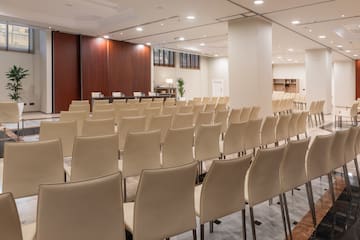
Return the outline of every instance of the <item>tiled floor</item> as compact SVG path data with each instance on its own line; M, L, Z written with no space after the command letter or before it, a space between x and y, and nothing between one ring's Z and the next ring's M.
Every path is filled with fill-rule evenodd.
M287 193L287 197L292 225L294 239L332 239L326 233L323 226L329 226L323 221L314 233L311 217L309 210L305 187L301 186L296 190L294 190L294 194ZM285 239L280 208L276 197L271 206L267 201L254 207L254 212L257 225L256 230L258 239ZM217 225L215 223L214 233L209 234L208 227L208 223L205 227L205 238L211 240L228 239L242 239L241 224L241 213L236 213L220 219L221 224ZM318 223L324 218L327 222L330 217L327 215L332 205L328 192L328 182L326 177L312 181ZM20 215L21 220L23 224L31 223L36 221L36 211L37 197L31 197L22 199L16 200ZM311 128L309 131L309 136L313 136L327 134L335 129L331 124L333 116L326 116L326 127L322 129L318 128ZM341 195L340 200L344 199L343 193L345 186L343 179L338 173L335 180L336 196ZM246 225L247 223L247 238L252 240L249 213L249 211L247 207ZM190 232L171 238L174 239L183 240L192 239L192 235ZM24 125L27 127L39 127L39 120L30 120ZM37 135L23 137L23 141L32 141L37 139ZM0 159L0 186L2 186L2 159ZM349 173L355 175L355 169L352 163L349 166ZM28 118L37 118L39 115L33 114ZM360 198L352 198L358 205ZM338 207L331 210L335 213ZM52 115L49 120L55 120L51 117L57 117ZM14 128L14 126L5 126L8 128ZM339 205L344 204L342 200Z

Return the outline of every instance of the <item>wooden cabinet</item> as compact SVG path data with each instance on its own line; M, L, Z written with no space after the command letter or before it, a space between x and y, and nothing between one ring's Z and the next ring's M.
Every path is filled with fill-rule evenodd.
M175 97L176 99L177 93L177 88L171 87L156 87L154 90L155 92L161 96L162 95L171 95L171 97Z
M273 79L273 91L280 91L290 93L299 93L299 79Z

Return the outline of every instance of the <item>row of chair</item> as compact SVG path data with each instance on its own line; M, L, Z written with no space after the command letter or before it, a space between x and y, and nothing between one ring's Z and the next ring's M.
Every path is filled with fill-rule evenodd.
M309 112L309 121L313 127L314 126L318 126L319 125L324 124L325 120L324 119L324 109L325 101L323 100L319 101L313 101L310 103ZM314 120L313 122L313 119L314 117ZM314 123L315 120L315 125L314 124Z

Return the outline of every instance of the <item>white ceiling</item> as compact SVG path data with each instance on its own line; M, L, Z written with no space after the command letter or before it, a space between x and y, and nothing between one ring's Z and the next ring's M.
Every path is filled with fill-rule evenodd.
M38 27L46 28L50 27L55 30L98 36L109 35L111 39L122 40L140 44L150 43L155 46L178 50L191 51L210 56L227 56L227 20L248 17L257 15L273 23L273 63L290 63L303 62L305 49L321 48L328 47L334 49L334 60L355 59L360 57L360 0L265 0L263 5L255 5L252 0L107 0L30 0L24 1L0 0L0 19L15 22L23 23ZM140 33L134 29L141 26L144 30ZM299 20L300 24L294 25L290 22L294 20ZM188 20L186 16L196 16L194 20ZM325 35L326 39L318 39L319 35ZM178 40L179 37L184 37L185 41Z

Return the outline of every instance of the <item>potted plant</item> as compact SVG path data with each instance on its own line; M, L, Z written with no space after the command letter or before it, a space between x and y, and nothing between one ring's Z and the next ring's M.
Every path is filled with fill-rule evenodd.
M6 89L10 91L9 92L8 96L9 96L11 100L15 101L18 103L19 113L21 115L23 111L24 107L24 103L19 101L22 99L20 94L22 89L22 80L27 77L29 73L28 69L25 69L20 66L13 65L6 74L8 81L6 85Z
M185 100L184 97L185 91L184 84L184 80L181 78L180 77L177 81L179 95L179 97L180 95L179 100Z

